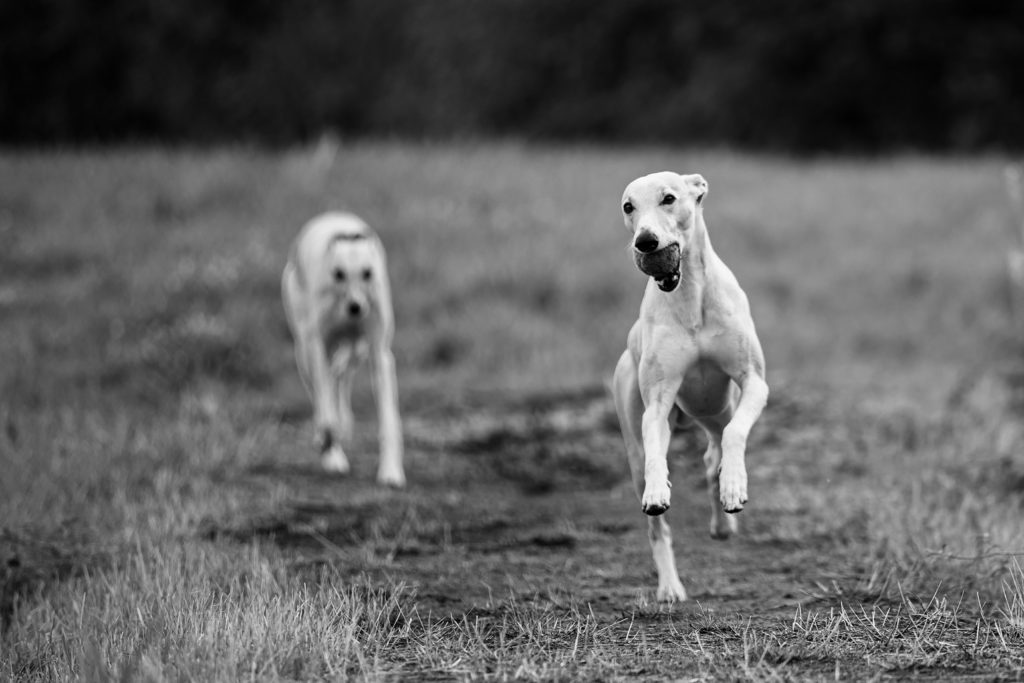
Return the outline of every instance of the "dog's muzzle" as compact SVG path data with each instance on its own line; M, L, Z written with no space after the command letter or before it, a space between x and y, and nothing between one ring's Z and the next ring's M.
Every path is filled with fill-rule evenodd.
M678 244L671 244L655 252L644 253L634 250L634 259L638 268L644 273L654 279L661 290L667 292L671 292L678 286L680 279L681 251Z

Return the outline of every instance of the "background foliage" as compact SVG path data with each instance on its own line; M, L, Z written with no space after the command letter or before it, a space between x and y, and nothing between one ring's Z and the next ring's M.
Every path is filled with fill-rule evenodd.
M994 0L775 0L758 3L729 0L701 3L666 0L488 0L343 0L248 1L156 0L0 0L0 141L7 143L103 142L133 140L295 142L332 129L342 134L428 138L501 135L539 139L572 139L717 144L796 150L999 149L1024 147L1024 4Z

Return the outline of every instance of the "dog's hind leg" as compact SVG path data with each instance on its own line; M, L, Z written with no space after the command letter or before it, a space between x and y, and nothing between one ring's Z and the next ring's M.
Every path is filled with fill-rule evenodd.
M630 352L625 351L619 361L613 379L613 395L625 446L632 479L638 499L642 500L645 487L645 460L642 442L642 418L644 409L638 384L636 367ZM665 516L648 516L648 534L658 577L657 600L662 601L683 601L687 599L686 592L679 578L672 547L671 531Z
M737 531L736 515L725 514L722 508L719 472L721 467L722 455L722 438L724 427L732 419L734 400L730 400L725 410L719 415L708 417L693 418L703 428L708 440L708 445L703 458L711 508L710 531L711 538L724 541Z
M654 517L648 515L648 534L659 579L656 595L658 601L666 602L683 601L687 600L687 594L679 578L674 557L671 530L664 515Z
M311 401L315 400L313 386L308 363L308 352L305 345L299 337L294 346L295 359L301 382L308 396Z

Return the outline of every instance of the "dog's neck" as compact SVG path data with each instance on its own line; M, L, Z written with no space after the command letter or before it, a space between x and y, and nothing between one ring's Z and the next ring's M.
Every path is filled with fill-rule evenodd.
M703 325L704 313L704 297L708 282L708 263L715 255L710 243L702 213L698 209L693 226L694 233L681 254L681 264L680 281L674 291L665 293L666 296L672 297L674 310L683 318L682 322L689 328L698 328Z

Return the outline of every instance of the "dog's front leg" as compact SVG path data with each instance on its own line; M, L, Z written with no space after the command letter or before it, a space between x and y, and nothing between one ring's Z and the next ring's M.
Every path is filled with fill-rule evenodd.
M645 485L642 501L643 512L649 515L660 515L670 507L671 485L668 477L667 452L671 435L671 429L668 419L681 383L681 373L669 372L655 360L647 363L641 360L640 387L644 405L642 421L642 435L644 451L644 475Z
M393 353L384 343L378 343L373 352L374 384L376 389L380 432L380 460L378 474L378 482L387 486L402 487L406 484L403 465L403 441L398 403L397 383Z
M305 344L314 404L314 422L323 465L326 470L343 474L350 472L350 465L342 448L335 381L329 363L323 338L318 334L311 334Z
M722 438L722 457L719 478L721 503L726 513L736 513L742 510L748 499L747 492L747 473L745 465L745 450L749 433L753 425L762 413L768 399L768 387L764 379L755 369L751 368L736 380L741 390L741 395L732 419L725 427Z

